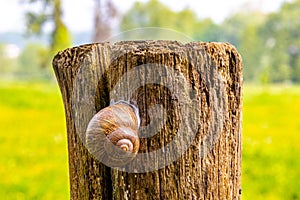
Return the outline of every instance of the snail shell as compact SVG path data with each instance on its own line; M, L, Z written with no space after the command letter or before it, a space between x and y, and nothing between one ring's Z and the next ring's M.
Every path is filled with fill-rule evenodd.
M120 101L99 111L90 121L87 128L86 135L86 144L89 151L98 159L103 163L108 166L113 167L122 166L126 164L132 160L138 152L140 143L138 136L138 132L140 121L138 110L135 106L125 101Z

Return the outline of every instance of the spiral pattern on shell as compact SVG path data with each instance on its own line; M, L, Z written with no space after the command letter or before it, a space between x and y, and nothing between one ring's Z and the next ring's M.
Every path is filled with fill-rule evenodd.
M87 128L86 135L86 142L88 150L100 161L108 166L113 167L121 166L125 165L133 159L137 153L139 149L140 144L138 136L138 132L140 120L138 110L135 106L125 101L120 101L116 103L105 108L101 110L91 119Z

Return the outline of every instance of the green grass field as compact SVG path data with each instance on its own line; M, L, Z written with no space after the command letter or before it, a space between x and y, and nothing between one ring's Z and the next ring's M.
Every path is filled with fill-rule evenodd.
M62 102L58 89L54 84L50 85L42 84L18 84L8 85L2 84L0 87L0 152L0 199L69 199L68 165L66 136L64 114Z
M69 199L67 147L65 121L62 101L58 88L55 84L36 83L32 84L10 83L0 83L0 90L0 195L1 199ZM244 93L243 134L243 164L242 191L243 199L300 199L300 143L300 86L264 86L245 86Z
M289 87L283 86L262 87L246 86L244 90L243 130L243 161L242 165L243 173L243 199L285 199L300 199L300 116L300 86Z

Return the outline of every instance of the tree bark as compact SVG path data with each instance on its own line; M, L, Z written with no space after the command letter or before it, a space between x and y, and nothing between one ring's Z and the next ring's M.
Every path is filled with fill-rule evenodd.
M86 45L72 48L58 53L53 61L53 66L61 91L65 108L67 126L71 199L241 199L241 138L242 94L242 65L240 56L232 45L225 43L211 43L195 42L184 44L172 41L128 41L114 44L104 43ZM139 109L141 121L140 134L140 149L136 159L130 165L114 168L106 166L89 153L85 145L85 132L90 119L101 109L109 105L111 100L127 100L134 101Z

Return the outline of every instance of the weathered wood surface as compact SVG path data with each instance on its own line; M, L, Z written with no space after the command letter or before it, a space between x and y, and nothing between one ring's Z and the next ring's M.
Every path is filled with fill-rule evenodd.
M240 199L241 194L241 151L242 65L240 56L234 47L226 43L209 43L195 42L184 45L173 41L141 41L137 42L122 42L114 44L104 43L86 45L69 49L58 53L53 61L53 66L61 91L64 102L67 124L71 199ZM118 169L107 167L92 156L85 147L85 131L89 121L97 111L109 105L111 98L120 98L133 100L137 103L142 121L142 133L155 132L147 138L141 138L141 146L139 151L142 155L149 154L172 144L171 150L166 157L162 159L157 156L142 157L144 163L138 163L142 160L135 161L135 167L129 166L122 169ZM176 139L177 135L181 135L177 142L171 142ZM146 67L134 70L138 65ZM134 88L139 87L133 91L127 88ZM159 105L163 107L156 106L153 110L153 105ZM151 74L151 68L156 72ZM159 119L165 123L159 124ZM128 75L130 70L135 72ZM188 144L186 150L184 144ZM137 82L131 83L132 79Z

